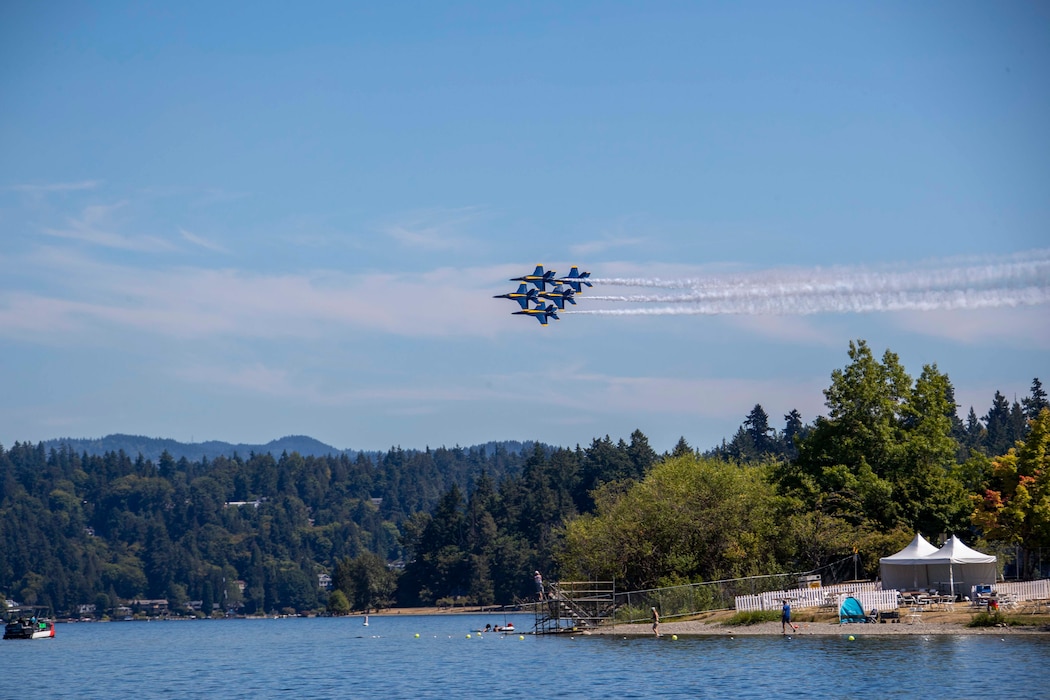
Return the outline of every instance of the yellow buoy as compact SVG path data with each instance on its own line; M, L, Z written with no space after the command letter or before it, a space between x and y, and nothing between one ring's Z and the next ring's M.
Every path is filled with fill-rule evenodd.
M854 641L855 639L856 638L852 635L851 634L848 638L849 641Z
M672 640L676 640L678 639L677 635L672 635Z
M413 636L415 636L415 638L419 638L421 634L417 633Z

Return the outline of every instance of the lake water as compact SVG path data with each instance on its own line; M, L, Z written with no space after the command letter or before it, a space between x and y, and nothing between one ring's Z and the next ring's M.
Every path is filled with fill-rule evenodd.
M0 697L43 697L153 700L162 698L456 698L516 696L586 698L677 697L828 697L1025 698L1050 697L1050 636L900 636L847 638L848 633L832 637L670 637L551 636L476 634L471 630L512 620L519 630L532 630L533 616L473 615L403 616L372 616L366 629L360 617L338 618L58 624L54 640L0 642Z

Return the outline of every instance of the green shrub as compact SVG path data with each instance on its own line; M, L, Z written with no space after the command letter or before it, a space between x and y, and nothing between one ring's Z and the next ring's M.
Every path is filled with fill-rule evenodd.
M1000 610L993 613L984 612L974 615L968 625L970 627L992 627L996 626L1019 627L1037 627L1045 624L1045 619L1035 616L1010 616L1004 615Z
M981 627L992 627L1007 624L1007 619L998 611L993 612L983 612L975 614L967 626L976 628Z
M651 613L648 607L624 606L617 608L614 614L614 620L619 623L634 622L650 619Z

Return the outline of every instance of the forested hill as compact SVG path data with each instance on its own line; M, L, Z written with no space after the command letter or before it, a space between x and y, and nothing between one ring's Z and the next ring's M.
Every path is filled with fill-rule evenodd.
M121 434L112 434L99 438L60 438L43 441L45 450L58 450L65 446L72 452L94 456L123 452L133 458L139 456L156 463L165 451L175 460L184 459L191 461L212 460L221 457L232 458L235 454L245 458L252 454L268 454L279 456L283 453L297 453L305 457L315 457L345 455L354 459L360 451L352 449L341 449L327 444L308 436L297 435L287 436L262 444L231 443L222 441L208 441L197 443L184 443L173 439ZM518 441L492 441L465 449L485 449L489 454L498 449L519 455L524 449L531 449L531 444ZM382 456L380 452L367 452L370 457Z
M112 434L99 438L60 438L43 441L45 450L58 449L66 445L71 452L93 456L123 452L133 458L142 455L145 459L156 462L165 451L176 460L183 458L192 461L198 461L204 458L211 460L221 457L231 457L235 454L245 457L253 453L279 455L283 452L297 452L303 456L321 456L346 454L352 457L356 455L356 451L339 449L307 436L287 436L262 444L235 444L222 441L208 441L197 443L184 443L171 439L122 434Z
M534 569L550 570L553 529L569 515L592 508L589 493L604 481L639 479L657 458L639 432L630 443L596 439L588 450L567 450L530 442L525 453L493 447L411 450L394 448L374 458L365 453L312 456L261 453L192 461L163 452L157 462L122 451L91 455L61 444L57 449L17 442L0 455L0 595L70 613L88 603L98 611L111 611L125 600L164 598L177 610L196 599L208 610L212 601L249 612L314 609L325 602L317 575L340 571L339 564L373 557L384 576L407 561L398 600L431 604L445 596L470 596L486 603L525 595Z

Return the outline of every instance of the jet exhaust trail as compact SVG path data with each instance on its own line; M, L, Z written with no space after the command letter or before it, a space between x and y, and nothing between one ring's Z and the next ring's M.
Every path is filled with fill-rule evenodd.
M672 306L626 309L603 309L573 310L574 314L611 315L708 315L727 314L804 315L822 313L848 313L996 308L1045 304L1050 302L1050 253L1049 249L1031 251L1006 258L982 263L930 266L904 271L884 272L861 267L800 270L771 270L745 274L713 276L700 279L666 280L658 278L596 278L591 280L597 285L683 290L676 294L600 295L588 296L588 300L627 303L665 304Z
M648 308L577 310L571 314L614 315L807 315L822 313L853 313L917 310L925 311L963 309L977 309L1034 305L1050 303L1050 288L1029 287L1018 290L1004 290L904 292L861 294L831 294L713 300L694 304Z

